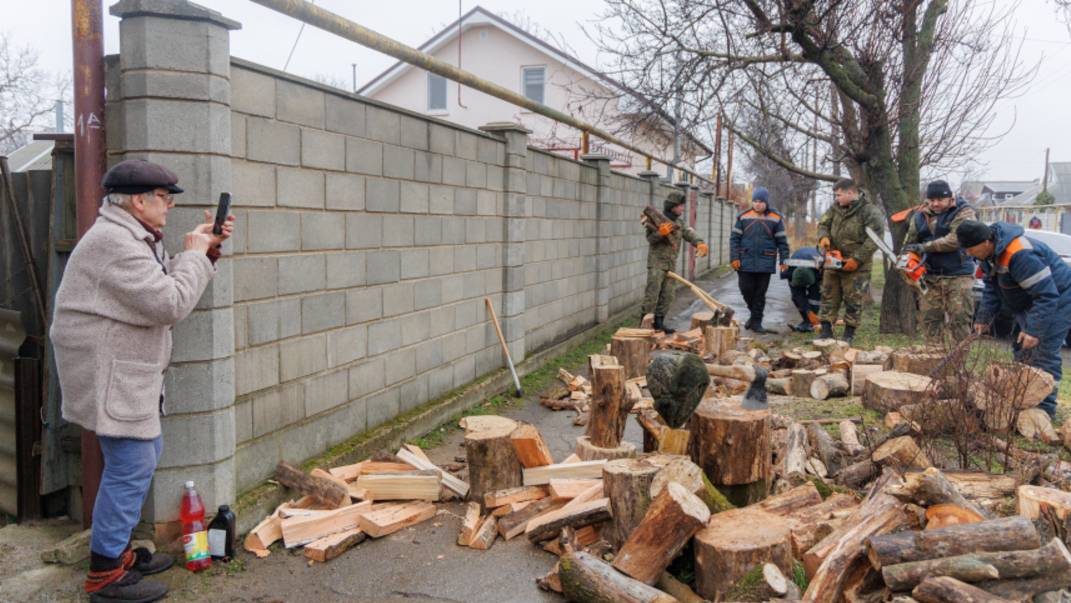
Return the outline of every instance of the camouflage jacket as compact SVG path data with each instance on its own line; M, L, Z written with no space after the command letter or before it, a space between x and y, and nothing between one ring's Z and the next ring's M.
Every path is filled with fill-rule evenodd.
M674 218L670 218L678 227L666 236L661 235L653 224L645 223L647 240L650 245L647 263L647 268L656 268L666 270L672 270L675 266L678 256L682 238L693 245L697 245L703 242L694 229L685 224L682 216Z
M885 219L882 212L867 199L861 190L859 199L847 207L842 207L835 202L820 218L818 226L818 240L827 237L831 240L831 249L840 251L845 260L853 258L862 266L869 266L878 247L866 234L865 227L870 226L880 237L884 232Z

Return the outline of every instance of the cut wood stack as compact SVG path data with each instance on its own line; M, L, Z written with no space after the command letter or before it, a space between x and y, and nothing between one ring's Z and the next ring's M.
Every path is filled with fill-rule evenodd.
M691 457L715 486L720 487L730 501L740 507L762 499L767 495L772 476L772 462L770 436L770 413L766 410L748 410L741 408L738 400L704 400L696 409L688 423L691 434Z

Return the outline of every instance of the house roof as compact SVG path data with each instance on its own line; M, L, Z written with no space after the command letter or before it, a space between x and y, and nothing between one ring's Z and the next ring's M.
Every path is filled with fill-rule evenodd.
M592 80L601 82L630 96L639 101L642 106L648 107L667 123L672 126L676 123L672 118L648 99L614 79L582 62L573 56L551 45L517 26L478 5L417 48L422 52L432 54L456 38L460 33L477 26L493 26L511 35L520 41L551 57ZM356 93L365 96L372 95L402 75L405 71L413 66L403 61L399 61L360 88ZM694 143L708 153L714 152L707 145L689 133L685 133Z
M1056 203L1071 203L1071 162L1049 162L1050 173L1050 177L1048 185L1048 190L1054 197Z
M983 190L988 189L994 193L1007 192L1019 193L1026 190L1032 185L1037 183L1037 180L1032 180L1028 181L983 181Z
M8 154L8 163L13 173L35 170L50 170L52 163L52 150L55 142L51 140L34 140Z

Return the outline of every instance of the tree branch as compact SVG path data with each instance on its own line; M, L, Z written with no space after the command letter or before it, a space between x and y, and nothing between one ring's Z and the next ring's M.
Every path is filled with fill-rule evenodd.
M725 121L728 128L738 137L754 149L778 165L787 170L796 174L818 180L834 182L840 179L834 175L815 172L800 168L790 161L778 156L753 138L735 126L729 119Z

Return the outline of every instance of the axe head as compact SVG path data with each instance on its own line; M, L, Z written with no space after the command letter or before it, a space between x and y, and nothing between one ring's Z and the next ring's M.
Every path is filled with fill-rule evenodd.
M757 366L755 368L755 376L749 388L742 399L741 407L750 410L764 410L768 409L768 400L766 388L766 381L768 373L767 369Z

